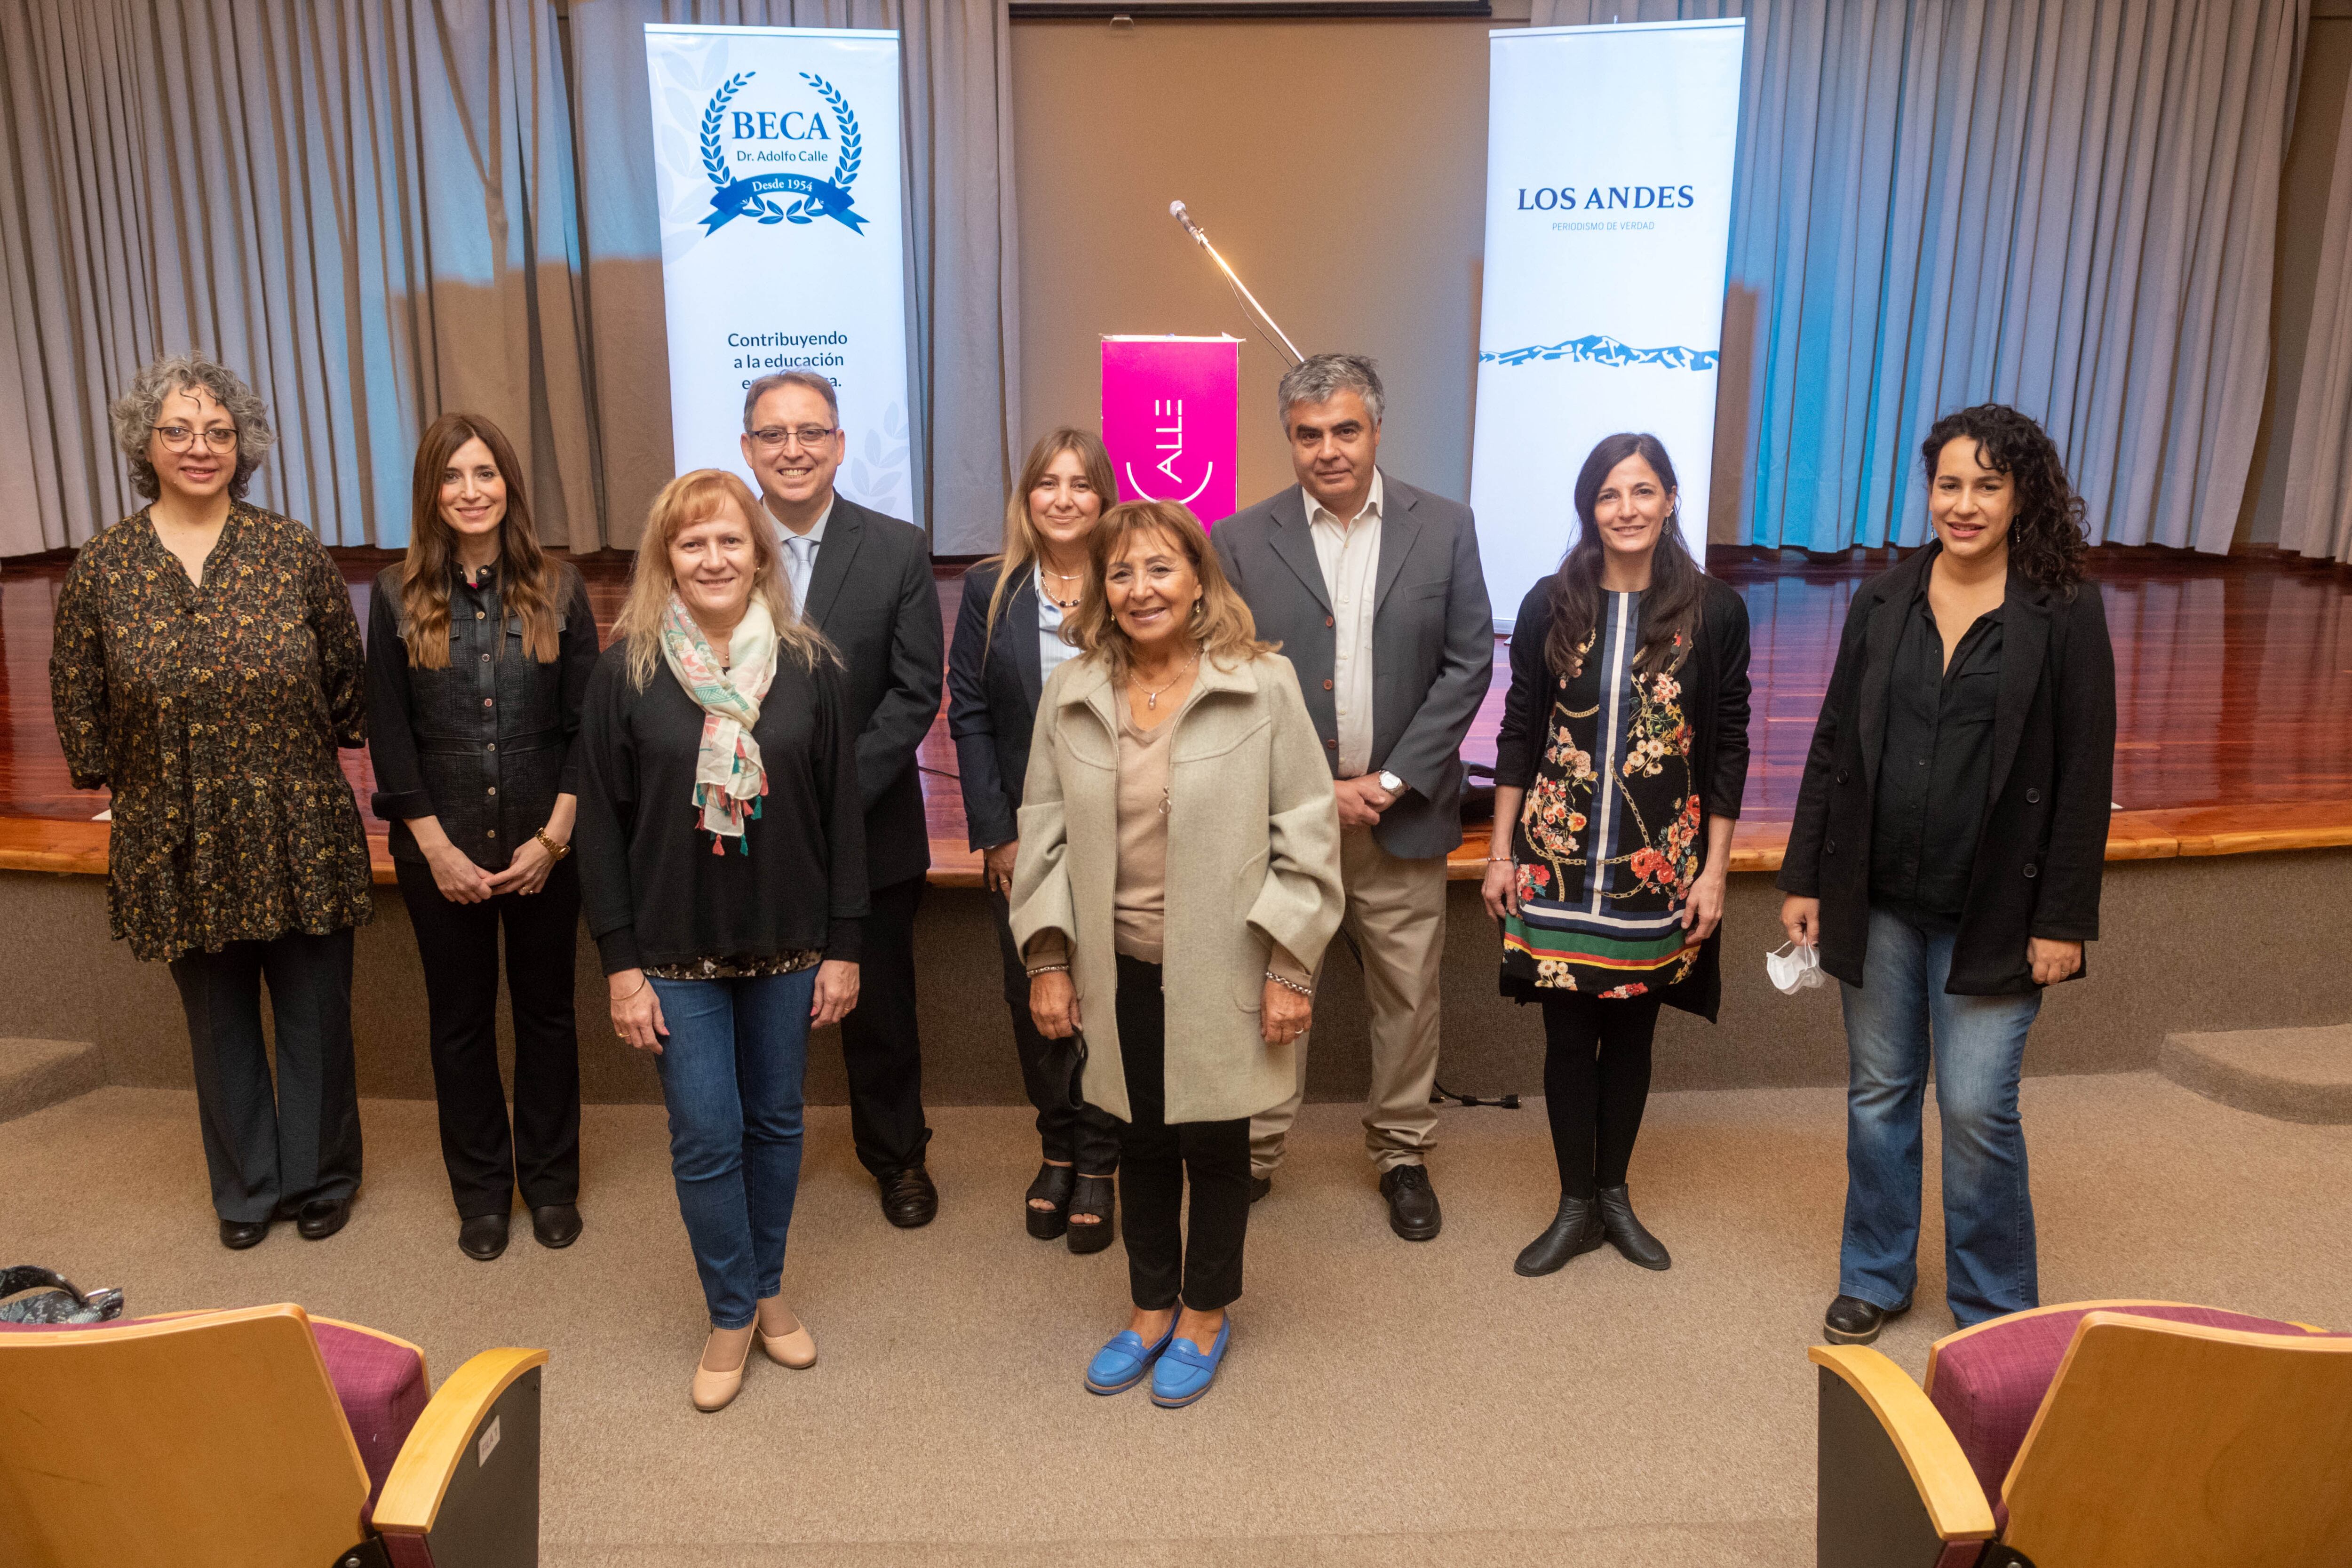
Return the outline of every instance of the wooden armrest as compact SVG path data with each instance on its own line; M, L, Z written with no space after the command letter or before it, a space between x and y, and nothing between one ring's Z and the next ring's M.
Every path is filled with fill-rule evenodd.
M1960 1446L1924 1392L1886 1355L1862 1346L1813 1346L1807 1354L1820 1372L1818 1556L1821 1568L1934 1563L1948 1542L1990 1540L1997 1529L1990 1506Z
M398 1455L373 1512L373 1525L381 1533L431 1537L456 1527L478 1542L484 1534L529 1542L530 1558L492 1555L472 1558L480 1561L537 1561L540 1370L549 1359L545 1350L500 1348L476 1354L446 1381L423 1411Z

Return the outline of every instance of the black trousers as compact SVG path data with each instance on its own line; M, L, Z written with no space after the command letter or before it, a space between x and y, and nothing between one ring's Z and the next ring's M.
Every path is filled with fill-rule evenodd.
M878 1178L922 1163L930 1135L921 1105L921 1072L913 940L916 919L927 881L919 876L870 891L870 912L865 923L858 1005L841 1025L855 1150L861 1164Z
M509 1213L519 1184L526 1206L574 1203L578 1194L580 1100L575 993L575 954L581 896L577 867L569 858L557 862L538 894L502 894L478 904L454 903L440 893L427 867L397 861L397 879L416 938L427 991L429 1037L442 1152L460 1219ZM515 1039L512 1122L499 1062L496 1022L501 927Z
M326 935L286 934L270 940L230 942L220 952L186 952L168 963L188 1021L204 1144L215 1207L220 1218L240 1223L264 1222L315 1200L348 1198L358 1190L362 1167L351 1016L353 935L347 928ZM259 1008L263 979L267 978L275 1028L275 1083Z
M1122 955L1118 958L1117 1024L1131 1120L1120 1127L1119 1196L1126 1209L1124 1227L1133 1304L1153 1311L1181 1303L1201 1312L1223 1308L1242 1293L1244 1251L1250 1205L1249 1118L1170 1125L1165 1120L1165 1009L1160 967ZM1187 1177L1192 1187L1189 1237L1181 1221Z
M1545 994L1541 1003L1547 1037L1544 1090L1563 1194L1591 1200L1600 1189L1624 1185L1651 1080L1653 1038L1661 1004L1657 995L1604 1000L1587 994Z
M1072 1111L1057 1090L1044 1081L1044 1060L1048 1046L1035 1026L1029 1005L1030 984L1024 961L1014 942L1009 921L1009 899L1000 890L988 896L1000 943L1003 970L1005 994L1025 1090L1032 1104L1037 1109L1036 1126L1045 1161L1074 1164L1079 1173L1099 1175L1112 1173L1118 1163L1119 1136L1118 1121L1090 1103Z

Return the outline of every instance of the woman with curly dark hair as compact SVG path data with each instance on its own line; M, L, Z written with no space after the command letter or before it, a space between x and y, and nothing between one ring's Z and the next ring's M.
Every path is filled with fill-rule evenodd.
M1832 1342L1865 1344L1912 1301L1919 1215L1922 1105L1932 1060L1942 1129L1948 1303L1961 1326L2038 1305L2036 1251L2018 1091L2023 1050L2044 987L2084 973L2084 944L2095 937L2110 805L2116 710L2113 659L2099 593L2084 583L2083 510L2054 444L2032 419L2005 405L1979 405L1938 420L1921 448L1935 542L1862 587L1852 605L1806 766L1782 871L1783 925L1792 942L1818 946L1822 968L1840 979L1849 1047L1848 1188L1838 1294L1825 1316Z

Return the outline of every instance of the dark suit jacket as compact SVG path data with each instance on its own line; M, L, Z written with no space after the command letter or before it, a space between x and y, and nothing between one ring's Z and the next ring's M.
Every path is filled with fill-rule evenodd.
M923 875L929 866L929 836L916 752L940 707L943 683L943 636L927 538L920 530L836 497L812 573L803 615L831 640L844 659L847 720L854 731L857 784L865 810L869 887L883 888Z
M2083 582L2071 599L2012 574L2008 588L1990 790L1946 991L1953 994L2022 994L2033 990L2027 939L2095 941L2109 820L2116 717L2113 656L2097 585ZM1931 544L1863 586L1849 610L1828 690L1811 743L1779 884L1784 892L1822 900L1822 966L1846 983L1862 985L1868 927L1874 796L1884 741L1894 658L1906 609L1940 546Z
M997 562L984 562L971 568L961 581L961 598L949 659L950 729L957 748L961 792L971 846L977 851L1011 842L1018 837L1017 819L1042 686L1042 658L1037 629L1038 604L1034 577L1026 572L1005 594L992 638L987 623L988 606L1002 568Z
M1470 508L1407 486L1382 471L1384 503L1375 592L1372 773L1388 769L1404 780L1408 789L1383 816L1374 836L1390 853L1408 859L1444 856L1460 844L1461 746L1490 685L1494 649L1493 622ZM1277 641L1300 679L1303 695L1337 773L1337 709L1329 685L1335 668L1336 629L1300 488L1294 485L1217 524L1212 536L1224 570L1251 609L1261 638Z

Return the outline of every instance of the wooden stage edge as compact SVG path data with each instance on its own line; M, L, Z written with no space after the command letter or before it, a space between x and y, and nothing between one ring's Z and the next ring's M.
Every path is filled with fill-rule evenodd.
M2116 812L2105 857L2110 861L2189 858L2352 847L2352 799ZM46 818L0 817L0 869L102 876L107 870L109 824ZM1778 871L1785 850L1789 824L1782 820L1743 819L1735 834L1731 869L1743 873ZM980 885L980 858L961 841L933 838L929 881L933 886L975 888ZM1482 879L1490 830L1483 825L1465 828L1465 842L1449 857L1448 879L1472 881ZM395 880L384 837L369 837L375 883L389 886Z

